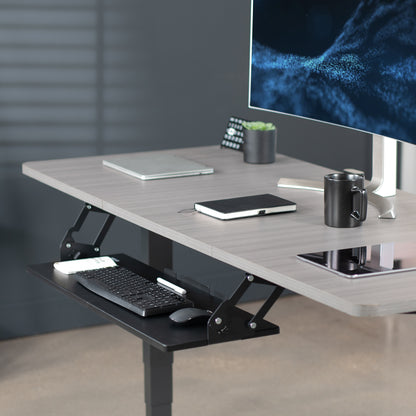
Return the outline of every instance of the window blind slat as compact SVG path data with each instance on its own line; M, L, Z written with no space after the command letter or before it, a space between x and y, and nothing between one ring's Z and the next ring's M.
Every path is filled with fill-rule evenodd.
M8 46L23 45L26 47L37 47L48 46L61 47L72 46L87 47L91 48L96 46L96 33L94 29L45 29L43 28L39 29L9 28L0 27L0 45Z
M83 105L71 106L67 105L63 107L54 105L55 106L20 106L8 105L6 106L0 106L0 123L8 124L9 123L34 123L39 122L54 123L58 123L62 122L66 123L75 122L73 123L94 122L96 118L96 112L95 108L89 105Z
M21 124L12 126L6 125L0 125L0 147L5 144L9 147L13 145L18 145L22 143L32 143L32 144L48 142L57 144L68 143L78 143L86 141L93 142L96 135L96 130L95 123L81 123L77 124L71 123L54 123L50 120L47 125L32 122L28 125Z
M76 87L67 88L58 86L49 87L45 86L32 87L30 86L8 86L0 86L0 104L6 105L21 104L40 105L47 104L52 105L58 103L64 103L68 105L88 104L94 106L96 98L96 92L94 86Z
M20 67L0 68L0 85L9 84L30 85L35 83L44 85L53 84L69 85L72 84L83 85L87 86L92 85L96 82L96 74L94 69L75 69L60 68L54 71L46 66L42 68L32 68Z
M47 28L50 26L55 27L84 27L82 26L91 27L95 26L96 15L95 10L79 10L79 11L71 9L66 10L36 9L26 8L23 12L22 9L3 9L0 15L0 24L10 26L18 25L19 27L30 26L30 27L37 26Z
M54 66L58 65L65 66L69 65L74 66L87 66L95 67L96 63L96 51L92 48L87 50L74 47L75 48L46 48L38 47L34 48L20 47L20 48L4 46L0 46L0 65L14 65L18 66L37 65L45 65L45 64Z
M8 8L28 10L27 9L31 9L35 7L39 9L47 7L48 9L52 8L67 9L71 9L75 8L82 9L95 9L97 4L97 0L34 0L0 0L0 7L4 10ZM112 2L115 0L109 0ZM121 0L122 4L123 0Z

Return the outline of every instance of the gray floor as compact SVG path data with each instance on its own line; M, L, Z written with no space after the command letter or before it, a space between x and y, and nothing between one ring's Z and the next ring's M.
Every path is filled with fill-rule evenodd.
M335 416L350 415L406 416L414 415L416 410L416 355L414 351L416 336L416 315L399 315L386 318L352 318L301 297L294 296L280 299L267 317L281 326L281 335L254 340L217 345L175 353L173 415L223 416L228 415L304 415ZM117 327L108 325L97 327L0 342L0 412L1 416L98 415L144 415L141 341Z

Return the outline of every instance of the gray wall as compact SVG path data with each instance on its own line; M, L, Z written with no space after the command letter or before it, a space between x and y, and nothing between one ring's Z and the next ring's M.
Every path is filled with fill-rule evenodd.
M0 258L1 262L0 321L0 338L6 338L99 323L99 318L26 273L24 265L58 259L58 243L81 209L81 203L21 175L20 166L23 161L215 144L220 142L229 115L276 122L279 134L279 152L337 169L348 167L369 170L370 143L367 135L290 117L247 109L250 0L212 0L208 2L155 0L0 0ZM174 246L174 262L177 270L197 277L209 285L220 286L225 293L242 273L180 246ZM147 258L146 232L117 219L104 245L103 252L125 252L142 259ZM223 285L225 276L230 284Z

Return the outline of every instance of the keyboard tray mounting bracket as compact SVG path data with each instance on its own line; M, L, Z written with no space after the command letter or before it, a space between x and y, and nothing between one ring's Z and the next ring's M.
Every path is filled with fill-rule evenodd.
M279 334L280 330L278 326L263 319L264 317L285 289L251 274L246 274L246 276L231 296L220 304L213 313L207 323L208 343L210 344L242 339L252 338L269 335ZM239 301L248 288L255 283L273 286L274 289L257 312L253 315L241 309L236 306Z
M69 228L60 245L60 257L61 261L70 260L100 256L100 246L111 226L114 220L115 216L106 212L99 208L92 206L91 204L85 203L85 204L73 226ZM107 215L104 223L96 238L92 244L82 243L75 241L72 233L80 231L81 228L90 212L95 212Z

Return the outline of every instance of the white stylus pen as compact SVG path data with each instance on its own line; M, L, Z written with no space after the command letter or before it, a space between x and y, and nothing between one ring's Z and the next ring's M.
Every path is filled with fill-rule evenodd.
M160 277L157 277L157 282L163 286L164 286L167 288L172 290L181 295L185 295L187 292L186 290L164 279Z

